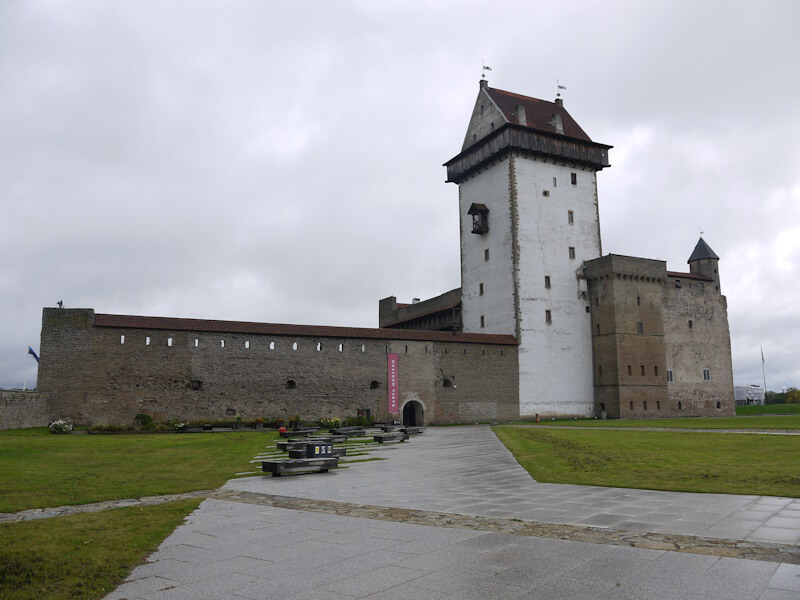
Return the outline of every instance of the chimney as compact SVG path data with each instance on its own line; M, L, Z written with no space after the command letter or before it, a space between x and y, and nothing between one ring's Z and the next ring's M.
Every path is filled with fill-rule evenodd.
M563 107L563 99L559 97L558 96L555 100L555 103L558 105Z
M480 89L484 89L488 87L488 80L481 78L479 82Z
M515 116L519 124L523 125L527 125L526 110L522 104L517 104L514 110Z

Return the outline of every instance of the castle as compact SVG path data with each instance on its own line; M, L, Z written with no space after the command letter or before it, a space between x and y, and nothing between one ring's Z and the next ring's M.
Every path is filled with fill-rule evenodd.
M149 412L164 418L195 419L294 415L310 418L367 414L381 420L401 419L408 424L486 421L538 416L611 417L717 416L735 414L726 298L720 293L719 258L701 238L689 258L689 273L669 272L664 261L602 254L598 211L597 172L609 166L609 146L592 141L558 100L552 103L492 88L483 79L460 153L446 163L448 181L458 185L462 286L429 300L398 305L394 296L380 300L378 329L329 327L100 314L90 309L44 309L38 391L47 396L52 418L68 417L77 422L130 422L136 413Z

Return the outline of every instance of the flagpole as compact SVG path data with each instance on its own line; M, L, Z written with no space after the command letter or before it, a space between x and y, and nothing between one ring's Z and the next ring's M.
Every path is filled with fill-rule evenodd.
M764 404L766 404L766 396L767 390L765 372L765 361L763 351L763 347L761 348L762 362L762 373L764 385L764 394L765 392L764 400Z
M24 380L23 387L23 391L26 391L27 377L28 373L28 369L27 356L26 358L26 364Z

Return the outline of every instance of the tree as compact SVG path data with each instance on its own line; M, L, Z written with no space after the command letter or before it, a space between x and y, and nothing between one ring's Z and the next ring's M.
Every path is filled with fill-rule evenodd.
M785 402L792 404L800 404L800 391L796 388L789 388L786 393Z

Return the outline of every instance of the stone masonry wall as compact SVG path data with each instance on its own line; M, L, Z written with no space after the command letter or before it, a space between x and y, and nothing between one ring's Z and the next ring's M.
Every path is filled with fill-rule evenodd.
M398 353L400 406L415 399L424 407L426 423L518 418L516 345L320 336L271 335L95 326L91 309L44 309L39 389L51 396L51 413L70 417L75 423L130 423L137 412L150 412L163 419L174 418L189 420L291 416L297 414L306 418L355 416L357 409L367 409L380 420L388 419L387 353Z
M38 392L17 390L0 390L0 430L47 426L50 422L46 395Z
M675 410L675 416L731 416L735 415L730 339L726 298L720 294L714 281L710 283L682 278L680 287L675 286L676 278L669 277L664 285L664 308L666 359L666 367L673 371L673 382L668 384L669 403ZM706 382L703 377L703 369L709 369L711 380Z

